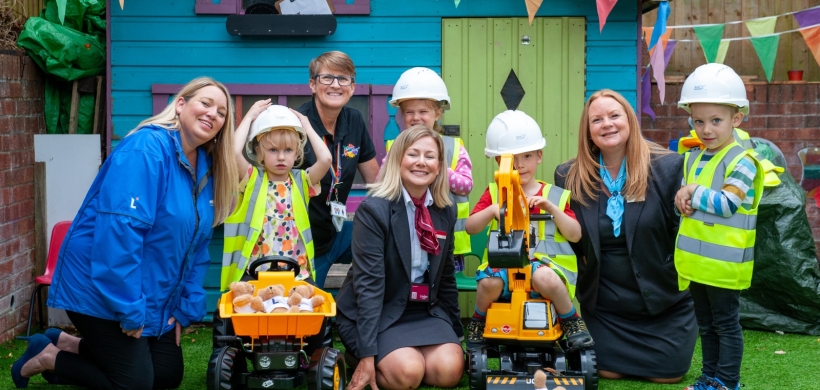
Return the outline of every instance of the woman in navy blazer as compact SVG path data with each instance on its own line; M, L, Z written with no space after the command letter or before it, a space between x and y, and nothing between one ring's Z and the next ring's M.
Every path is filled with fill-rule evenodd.
M578 258L577 296L583 316L594 339L600 377L614 379L628 376L639 377L658 383L677 383L689 369L697 335L693 304L688 291L679 291L673 255L680 217L675 214L673 199L682 181L682 157L642 138L635 112L622 95L610 90L600 90L591 96L584 107L579 130L579 149L577 157L559 166L555 173L555 185L572 191L571 207L582 227L582 240L573 246ZM619 193L622 197L622 217L612 219L610 205ZM610 190L621 174L626 177L619 191ZM608 187L603 178L616 178Z
M443 146L439 134L424 125L415 125L399 135L389 153L381 177L370 188L368 196L359 206L355 214L352 244L353 257L352 266L337 296L339 334L350 358L359 361L349 386L350 390L359 390L369 385L373 388L403 389L419 387L423 383L428 386L455 387L463 374L463 353L459 339L463 337L454 272L453 252L456 209L449 199L447 171L443 168ZM424 202L434 229L439 249L438 253L430 253L422 248L416 229L415 215L421 211L414 206L411 198Z

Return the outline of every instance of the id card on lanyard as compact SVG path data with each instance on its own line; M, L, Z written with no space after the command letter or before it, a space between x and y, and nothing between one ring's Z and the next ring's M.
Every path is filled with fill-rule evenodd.
M341 169L341 165L340 144L336 144L336 161L335 168L332 163L330 169L331 177L331 183L327 197L326 204L330 205L330 211L333 224L337 231L340 232L344 222L347 218L346 213L346 206L338 200L338 187L342 184L341 179L342 170ZM325 142L327 145L327 141L325 138Z

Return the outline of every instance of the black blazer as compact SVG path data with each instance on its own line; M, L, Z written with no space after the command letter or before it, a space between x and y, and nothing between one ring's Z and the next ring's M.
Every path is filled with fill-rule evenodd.
M360 358L377 355L376 335L386 329L401 317L409 300L411 281L411 260L410 233L407 211L402 197L395 201L369 196L360 203L355 214L352 241L352 265L337 296L337 308L343 315L356 322L358 331L357 352ZM440 255L429 255L429 299L428 308L431 315L442 318L451 325L458 337L463 337L463 330L461 325L453 258L454 242L454 227L456 220L456 209L453 205L441 209L432 204L428 208L435 230L447 232L446 239L438 239L441 247Z
M675 214L674 198L681 185L683 157L677 154L654 156L650 163L650 175L645 202L625 202L622 230L626 236L627 248L632 261L634 274L646 307L651 315L656 315L683 299L690 299L688 291L679 291L673 257L680 218ZM573 245L578 259L577 298L584 311L594 315L597 301L600 272L600 241L598 227L599 218L597 201L586 199L589 206L585 207L578 200L570 203L582 228L582 240ZM565 188L566 177L573 160L559 166L554 174L555 185ZM601 191L598 196L607 196ZM574 199L579 194L573 194Z

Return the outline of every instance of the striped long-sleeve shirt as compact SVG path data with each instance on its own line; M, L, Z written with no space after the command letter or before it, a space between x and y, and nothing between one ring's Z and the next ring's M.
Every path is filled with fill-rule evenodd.
M740 206L748 210L752 208L755 196L753 184L757 169L753 161L749 156L745 156L735 166L722 187L721 191L716 191L704 186L697 186L691 198L691 207L701 211L725 217L733 215ZM695 175L699 176L703 168L715 154L704 151L701 160L696 168ZM686 186L686 180L684 176L682 186Z

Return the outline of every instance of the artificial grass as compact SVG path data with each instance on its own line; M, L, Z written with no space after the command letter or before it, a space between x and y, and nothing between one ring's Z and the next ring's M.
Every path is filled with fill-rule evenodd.
M744 335L745 346L741 377L741 383L745 384L745 389L773 389L812 390L820 388L820 339L816 336L795 335L745 330ZM199 325L188 328L182 338L185 363L185 376L180 390L200 390L206 388L205 379L208 361L211 354L211 330L209 325ZM692 366L681 383L666 385L655 384L637 380L600 380L599 388L609 390L649 390L680 389L693 382L700 374L700 346L698 342L694 355ZM0 345L0 361L5 369L0 374L0 389L14 389L10 374L11 365L23 354L27 345L25 341L13 340ZM73 386L48 385L42 377L38 375L30 380L29 388L79 389ZM466 374L457 387L458 390L469 390ZM775 351L784 351L784 354L776 354Z

